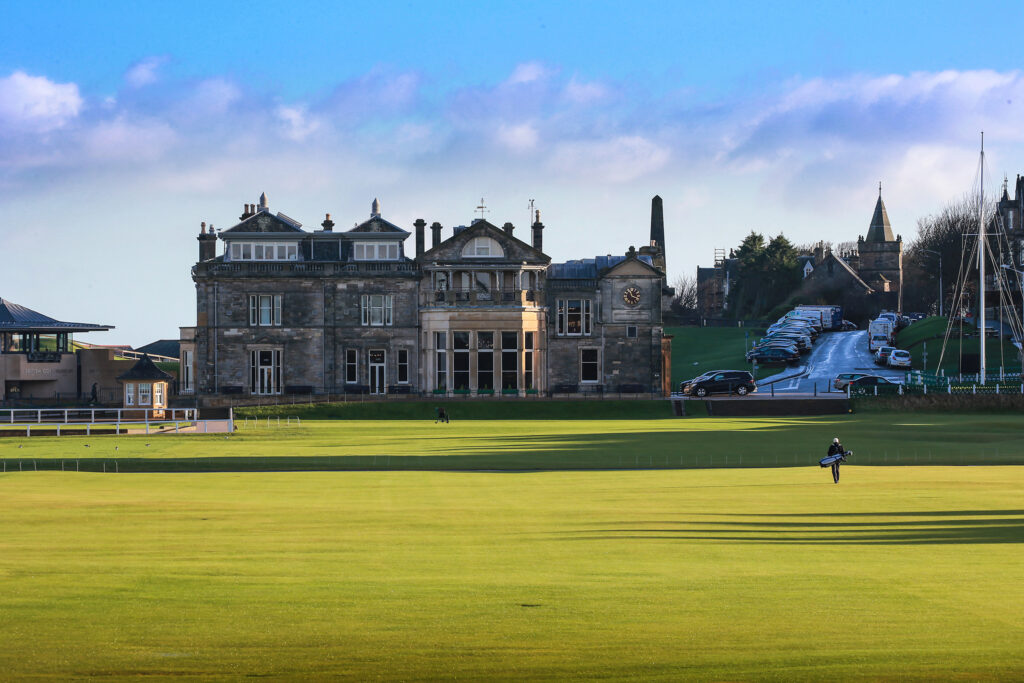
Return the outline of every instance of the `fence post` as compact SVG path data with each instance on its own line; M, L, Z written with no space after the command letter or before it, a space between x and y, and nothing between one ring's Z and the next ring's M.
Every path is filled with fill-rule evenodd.
M978 385L974 384L972 386L972 395L976 395L976 390L977 386Z
M815 380L814 385L814 396L817 397L817 384Z
M927 384L923 385L923 393L926 397L927 394Z
M878 394L878 388L877 384L875 385L874 386L874 395L877 396Z

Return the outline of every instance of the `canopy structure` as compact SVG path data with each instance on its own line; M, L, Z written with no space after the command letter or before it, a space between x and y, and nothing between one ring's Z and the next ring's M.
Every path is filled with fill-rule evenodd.
M115 326L86 323L60 321L0 297L0 333L16 333L31 332L44 334L76 332L106 331L111 329Z

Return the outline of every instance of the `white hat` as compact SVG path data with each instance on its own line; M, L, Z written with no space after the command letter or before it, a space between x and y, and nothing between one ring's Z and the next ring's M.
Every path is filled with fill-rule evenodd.
M833 439L833 443L839 444L839 438L837 437Z

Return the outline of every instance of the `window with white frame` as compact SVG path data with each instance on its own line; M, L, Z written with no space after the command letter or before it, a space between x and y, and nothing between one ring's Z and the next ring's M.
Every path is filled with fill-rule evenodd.
M502 258L504 255L504 251L498 242L492 238L484 236L480 236L472 239L467 242L462 251L463 258Z
M229 261L295 261L298 257L298 242L246 242L232 241L227 251Z
M250 390L252 394L261 395L272 395L282 393L282 376L281 349L255 349L250 351Z
M446 332L435 332L436 373L435 389L441 391L447 390L447 356L446 352L447 336Z
M580 350L580 381L583 383L597 383L599 380L599 349L595 348L584 348Z
M362 295L361 300L361 324L364 326L392 326L392 295Z
M193 363L194 353L190 350L182 350L182 374L181 393L191 393L194 389L194 370Z
M529 390L534 389L534 360L535 332L524 332L524 357L523 361L524 379L524 389Z
M558 299L556 309L557 319L556 328L558 336L590 336L592 329L592 301L588 299Z
M494 332L477 332L477 387L478 391L490 391L494 389Z
M398 376L397 380L398 384L409 384L409 353L407 349L399 349L397 352L397 366Z
M452 332L452 350L453 354L452 379L452 389L458 391L468 391L470 387L470 333L466 331L460 332Z
M135 405L135 385L130 383L125 383L125 406L131 406Z
M138 402L140 406L144 406L151 405L152 383L138 383Z
M249 316L250 326L281 326L282 295L259 294L249 295Z
M165 404L164 395L164 383L155 383L153 386L153 404L156 406L162 406Z
M518 332L514 331L503 331L501 334L501 386L502 390L518 390Z
M346 349L345 372L345 379L347 384L354 384L358 382L358 351L355 349Z
M390 260L398 260L399 256L399 244L393 241L385 242L365 242L361 241L354 244L353 254L354 260L361 261Z

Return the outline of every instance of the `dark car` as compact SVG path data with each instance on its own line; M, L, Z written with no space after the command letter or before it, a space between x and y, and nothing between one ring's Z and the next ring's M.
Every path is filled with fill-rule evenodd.
M759 349L751 355L750 359L762 364L787 363L797 363L800 359L800 354L792 347L786 348L767 348Z
M884 377L871 375L867 375L849 381L848 386L853 387L880 386L897 386L899 383L890 380Z
M714 393L734 393L743 396L757 389L750 372L744 371L722 371L694 380L684 392L696 396L701 397Z
M688 387L694 383L721 372L726 372L722 370L712 370L703 373L689 380L683 380L680 384L679 389L680 393L686 393Z

